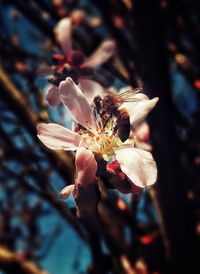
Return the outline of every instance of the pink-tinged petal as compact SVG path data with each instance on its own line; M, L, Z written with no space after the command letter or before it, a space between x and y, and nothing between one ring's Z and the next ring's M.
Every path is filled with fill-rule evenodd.
M62 48L63 52L67 55L71 52L72 46L71 34L72 30L72 26L71 19L69 18L64 18L60 20L54 29L55 37L56 35L56 40L58 41Z
M43 143L46 146L51 149L56 150L62 149L65 150L76 150L80 145L82 141L82 137L76 133L68 129L56 124L52 123L47 124L43 123L41 123L37 125L38 137Z
M76 162L77 180L78 182L85 185L92 183L96 175L97 167L97 163L95 159L94 154L90 151L83 147L81 148L79 148L76 153Z
M46 97L45 95L45 100L47 101L49 105L53 106L57 106L61 103L60 102L59 90L57 86L54 86L50 88L47 92Z
M79 86L82 91L85 95L86 96L89 103L92 104L93 102L94 97L98 95L101 96L103 95L104 91L103 87L98 83L92 80L80 79L79 80Z
M60 95L60 99L63 104L64 104L73 120L90 130L96 132L96 127L92 109L89 103L86 98L86 97L80 89L69 76L68 78L67 76L66 80L61 82L59 86Z
M150 100L148 98L146 95L138 93L134 96L135 100L138 100L135 102L129 102L123 103L121 107L123 107L127 109L129 113L130 117L130 121L133 127L134 127L139 123L145 119L148 114L155 106L159 99L160 98L156 97Z
M65 187L61 190L60 195L60 197L63 199L68 199L69 197L72 193L74 189L74 185L69 185Z
M120 164L121 169L127 176L136 186L143 187L151 185L155 183L157 178L157 167L155 162L150 152L145 151L140 149L129 147L131 148L125 148L119 149L115 151L116 158L117 160Z
M141 142L145 142L149 141L150 137L150 128L147 122L144 122L136 128L135 133L137 140Z
M78 208L78 213L80 217L90 217L95 216L99 199L99 192L98 187L96 181L96 177L97 165L96 161L92 152L84 148L80 148L77 150L75 162L76 167L77 177L75 182L75 186L73 194L75 200Z
M115 41L111 40L107 40L103 42L102 43L96 50L81 66L82 67L95 67L100 65L106 62L114 53L116 49L116 45Z

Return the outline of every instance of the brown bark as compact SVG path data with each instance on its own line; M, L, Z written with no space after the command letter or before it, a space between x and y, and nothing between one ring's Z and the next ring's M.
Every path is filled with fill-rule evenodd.
M150 97L158 96L160 99L157 107L150 117L150 121L152 126L152 133L155 157L158 165L159 174L157 186L158 196L164 223L169 240L171 257L170 262L172 268L168 269L166 273L193 273L192 270L195 266L195 258L194 253L195 242L193 230L193 220L186 197L185 183L187 179L186 175L181 164L181 155L182 147L176 136L175 129L175 113L171 102L169 73L168 72L167 60L164 43L165 27L160 6L160 0L148 1L138 0L134 2L134 11L137 41L138 45L138 59L137 68L145 84L146 90L149 91Z
M68 181L70 184L73 180L73 158L71 154L63 151L51 151L45 148L39 141L37 137L36 127L37 123L42 122L48 122L48 116L47 112L40 113L39 117L30 105L26 97L12 82L12 81L2 67L0 67L0 79L1 93L6 101L10 106L17 114L17 116L20 120L20 121L33 137L34 140L40 145L42 150L44 151L52 165L59 170L65 181Z

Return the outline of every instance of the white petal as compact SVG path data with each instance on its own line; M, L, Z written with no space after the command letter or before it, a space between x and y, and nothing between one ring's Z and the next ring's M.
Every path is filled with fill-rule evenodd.
M86 60L82 66L83 67L93 67L98 66L104 63L114 54L116 47L116 43L112 40L107 40L103 42L90 57Z
M152 151L152 149L153 149L151 144L144 142L138 141L136 138L134 145L135 143L135 147L140 149L148 151Z
M117 160L120 164L121 169L136 186L143 187L151 185L155 183L157 178L157 167L155 162L150 152L135 148L123 148L115 151L116 158Z
M129 102L123 103L121 107L123 107L127 109L129 113L130 117L130 121L133 126L135 126L139 123L145 119L148 114L155 106L159 99L158 97L152 98L154 99L149 100L147 96L143 94L139 93L134 96L134 98L139 101L135 102Z
M80 124L86 128L92 131L96 131L96 127L92 110L89 103L86 98L86 97L80 89L73 81L70 77L67 77L66 80L61 82L59 86L60 95L60 99L63 104L64 104L73 120Z
M53 106L57 106L61 103L60 102L59 90L57 86L54 86L52 87L48 90L46 95L45 98L49 105Z
M103 87L97 82L96 82L92 80L83 79L79 79L79 86L80 88L83 92L87 98L88 101L91 105L93 102L94 97L98 95L101 96L103 95L104 91Z
M56 124L52 123L47 124L43 123L41 123L37 125L38 137L43 143L46 146L51 149L56 150L60 149L67 150L76 150L79 146L82 140L82 137L76 133L68 129Z
M58 41L62 48L62 49L67 56L71 51L72 47L72 43L71 36L72 26L71 19L69 18L64 18L60 20L54 29L54 32L56 36L57 41Z
M74 185L69 185L65 187L61 190L60 195L60 197L63 199L68 199L68 198L72 193L74 189Z

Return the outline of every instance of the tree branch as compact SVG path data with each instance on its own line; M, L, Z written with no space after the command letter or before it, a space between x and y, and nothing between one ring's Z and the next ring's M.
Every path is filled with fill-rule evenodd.
M15 253L16 252L11 251L5 247L4 246L0 246L0 268L8 274L13 274L17 273L24 274L47 274L49 273L38 266L33 262L27 260L19 254Z
M37 137L36 124L42 121L48 122L47 118L44 119L37 115L30 105L26 97L12 82L12 81L2 67L0 67L0 85L2 88L1 90L3 97L5 100L17 114L17 115L24 126L29 132L33 137L33 138L40 146L43 151L47 156L52 165L58 170L64 179L64 180L69 182L70 184L73 180L73 159L72 155L63 151L51 151L42 146ZM48 117L47 112L46 114L42 113L42 116Z

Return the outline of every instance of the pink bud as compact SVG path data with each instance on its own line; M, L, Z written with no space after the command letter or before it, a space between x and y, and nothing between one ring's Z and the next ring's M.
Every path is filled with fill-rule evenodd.
M144 122L137 128L136 133L136 135L137 139L141 142L145 142L149 141L150 135L150 129L148 123Z
M75 161L77 176L75 183L73 194L75 200L78 208L78 212L80 217L86 217L90 216L95 215L99 199L99 192L98 187L96 181L96 177L97 165L96 161L92 152L84 148L80 148L77 150L76 157L76 161Z

